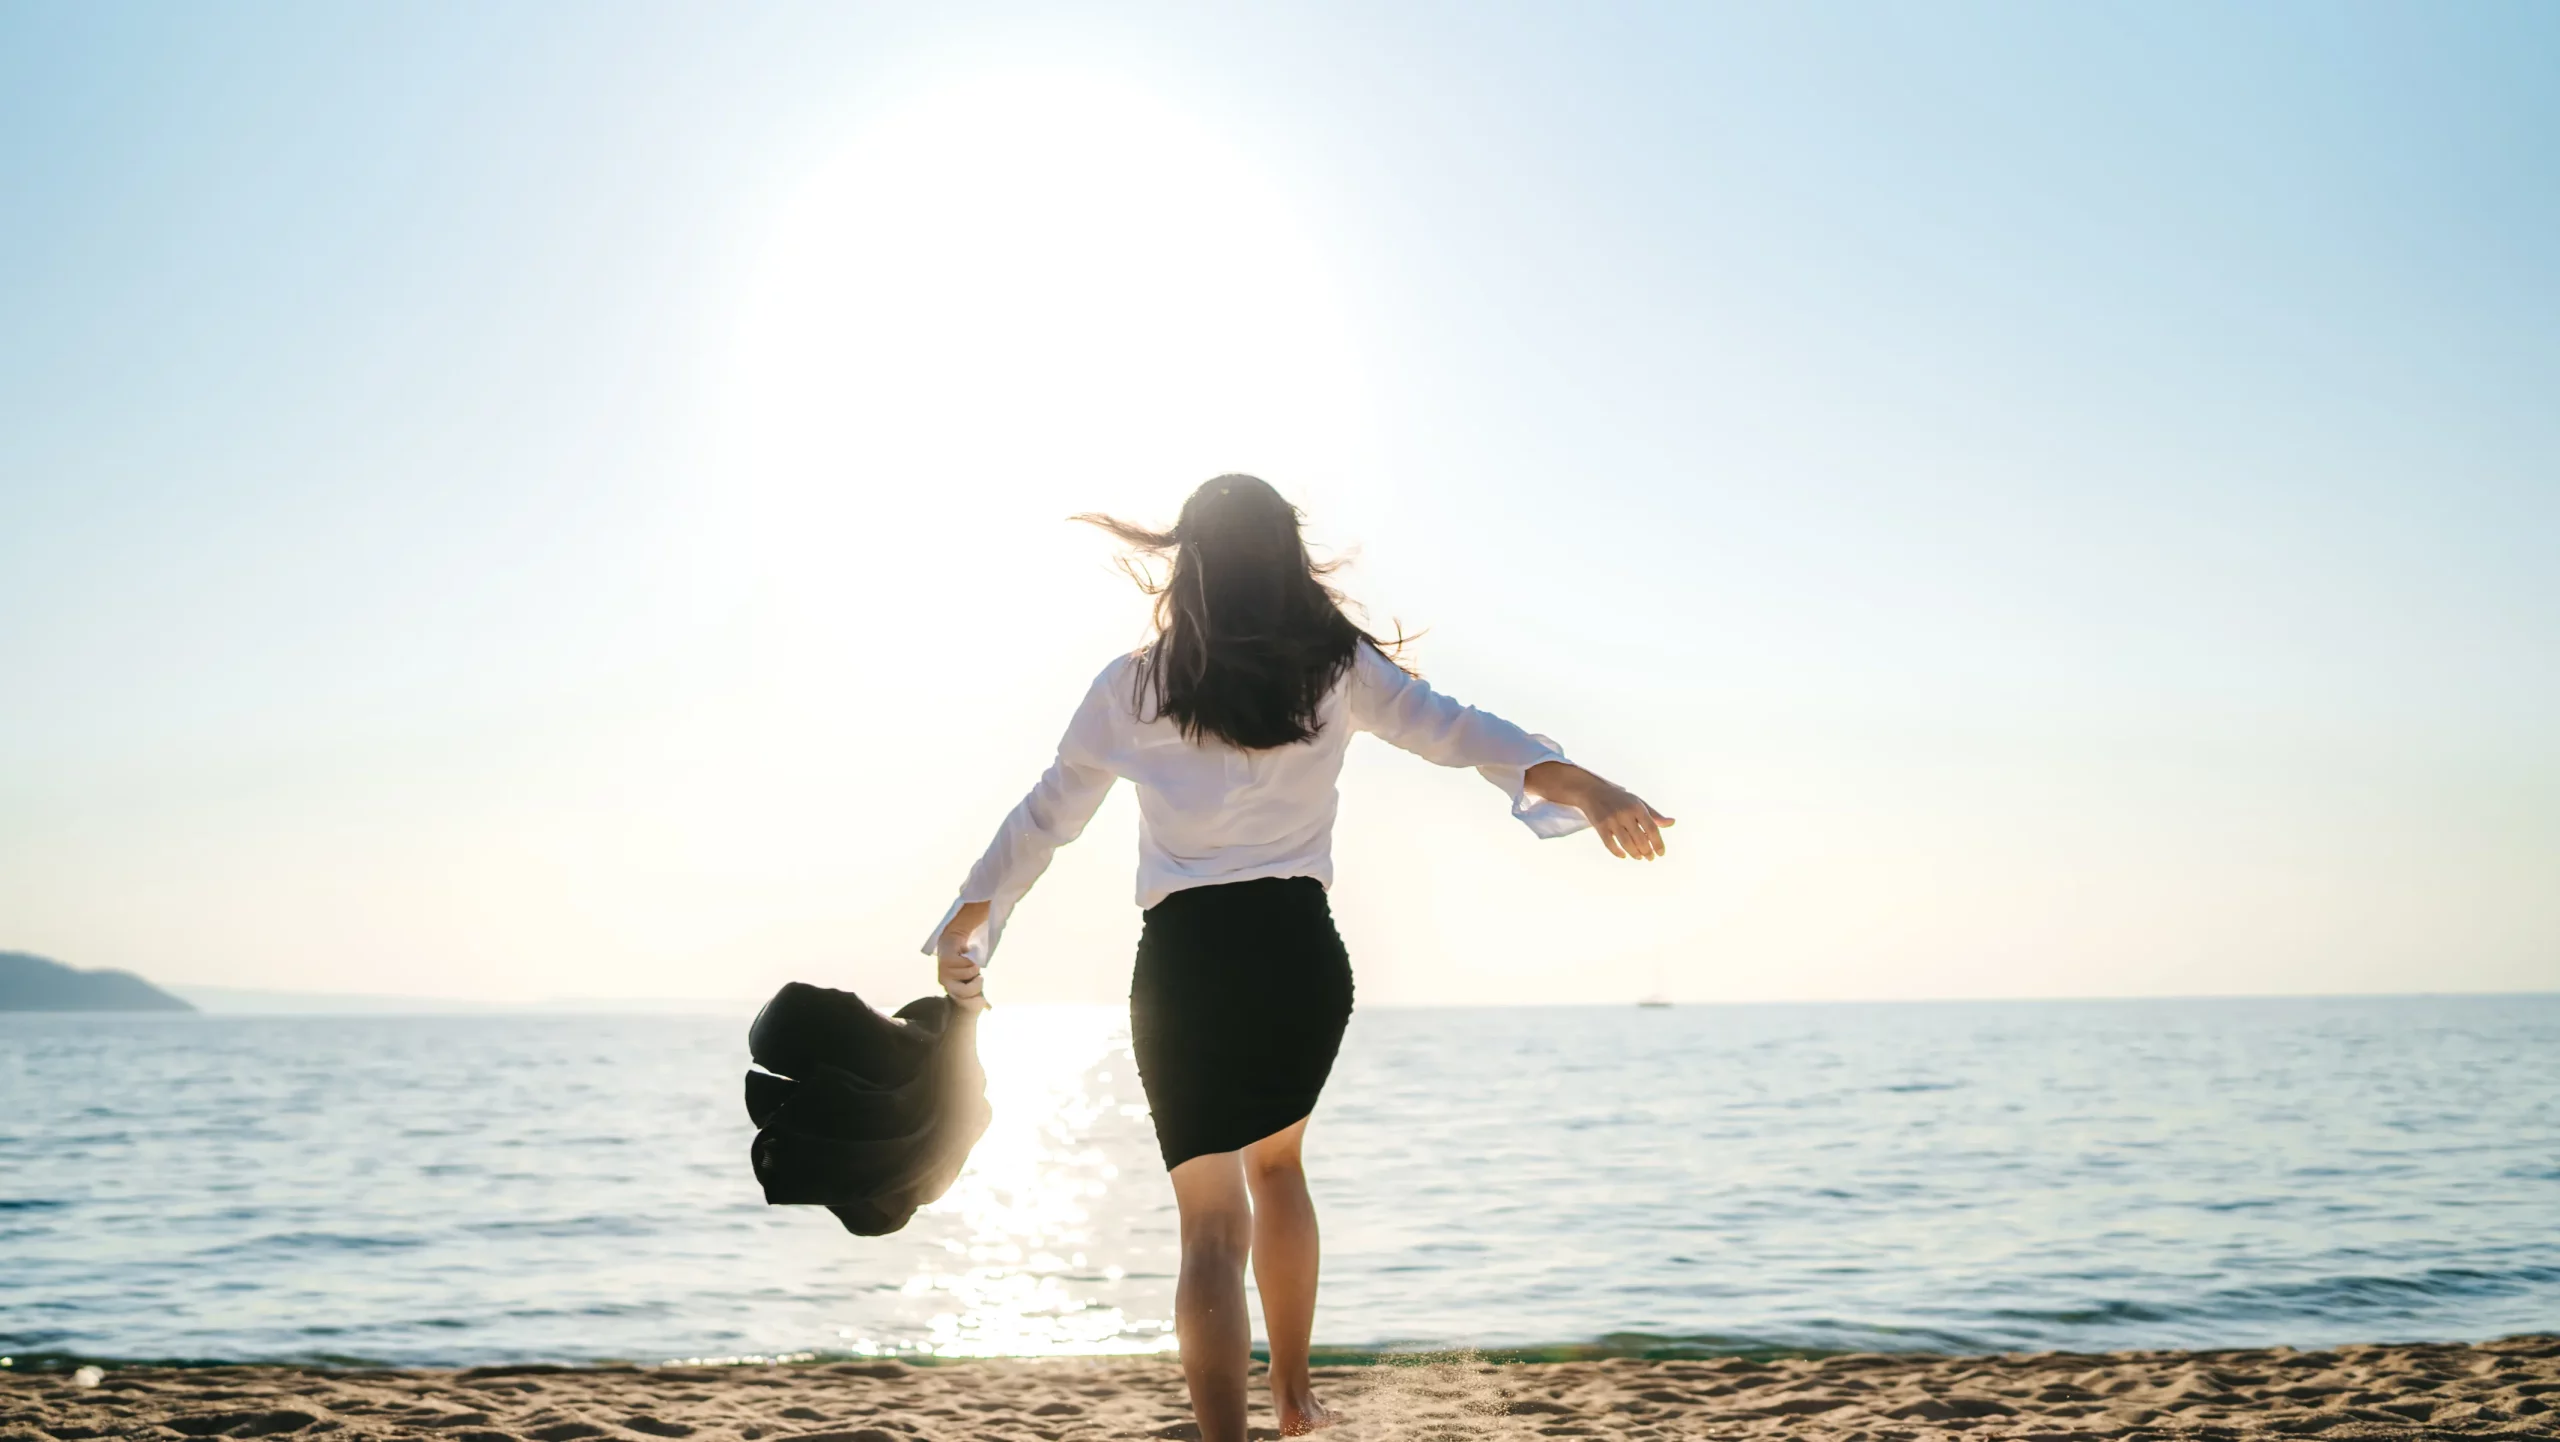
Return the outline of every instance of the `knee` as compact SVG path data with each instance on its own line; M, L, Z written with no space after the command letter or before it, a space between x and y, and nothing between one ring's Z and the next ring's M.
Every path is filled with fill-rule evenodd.
M1276 1186L1304 1186L1304 1173L1301 1157L1294 1149L1263 1156L1248 1153L1245 1159L1245 1172L1250 1189L1258 1195Z
M1241 1273L1250 1254L1251 1236L1251 1213L1240 1211L1223 1211L1198 1219L1186 1218L1181 1235L1182 1260L1185 1270L1223 1270Z

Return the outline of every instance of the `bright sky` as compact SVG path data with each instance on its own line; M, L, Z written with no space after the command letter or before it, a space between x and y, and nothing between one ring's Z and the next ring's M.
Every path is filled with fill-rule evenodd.
M2560 968L2560 10L2546 5L963 7L317 5L0 8L0 945L189 984L466 997L752 997L793 976L899 1001L930 984L914 945L1048 752L1090 673L1142 635L1143 606L1073 510L1162 519L1209 473L1252 469L1301 502L1379 622L1429 630L1413 657L1442 688L1529 725L1681 818L1670 860L1645 868L1517 828L1487 786L1363 741L1348 770L1336 901L1367 1003L1853 998L2555 988ZM999 1000L1114 1000L1127 985L1134 809L1124 788L1019 913L992 982Z

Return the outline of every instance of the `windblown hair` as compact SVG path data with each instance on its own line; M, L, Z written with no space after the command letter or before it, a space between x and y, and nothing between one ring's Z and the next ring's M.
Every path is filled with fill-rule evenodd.
M1301 514L1264 481L1250 475L1228 474L1203 483L1184 503L1175 527L1161 532L1095 512L1072 517L1104 529L1134 549L1121 565L1155 600L1156 639L1140 654L1134 674L1132 705L1141 719L1172 718L1188 740L1214 738L1244 749L1267 749L1309 740L1319 733L1321 703L1353 664L1360 644L1388 649L1344 614L1342 595L1324 580L1342 563L1314 561L1300 533ZM1146 563L1169 560L1169 572L1160 581Z

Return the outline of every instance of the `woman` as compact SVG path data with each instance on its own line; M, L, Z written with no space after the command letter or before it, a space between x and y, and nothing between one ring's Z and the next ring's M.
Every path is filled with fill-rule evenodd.
M1352 1010L1352 973L1326 904L1337 777L1350 735L1364 730L1444 766L1473 766L1512 796L1514 813L1542 837L1593 827L1613 855L1646 861L1662 855L1664 818L1636 797L1566 760L1554 743L1441 695L1400 667L1349 617L1304 548L1296 510L1259 478L1228 474L1199 487L1168 534L1100 516L1080 516L1172 566L1156 596L1156 639L1102 670L1068 727L1055 762L1002 826L929 943L945 990L966 1005L984 1006L982 973L1011 911L1062 845L1079 835L1117 777L1136 782L1141 812L1138 902L1145 912L1130 1000L1134 1052L1181 1217L1176 1326L1190 1394L1203 1442L1242 1442L1250 1337L1242 1274L1249 1255L1263 1299L1274 1407L1283 1434L1306 1434L1332 1420L1313 1395L1307 1364L1318 1275L1318 1230L1301 1163L1302 1136Z

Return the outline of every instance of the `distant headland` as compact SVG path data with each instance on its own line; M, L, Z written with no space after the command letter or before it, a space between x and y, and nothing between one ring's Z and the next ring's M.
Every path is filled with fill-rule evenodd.
M197 1008L129 972L117 970L83 971L27 953L0 952L0 1011L121 1011L191 1012Z

